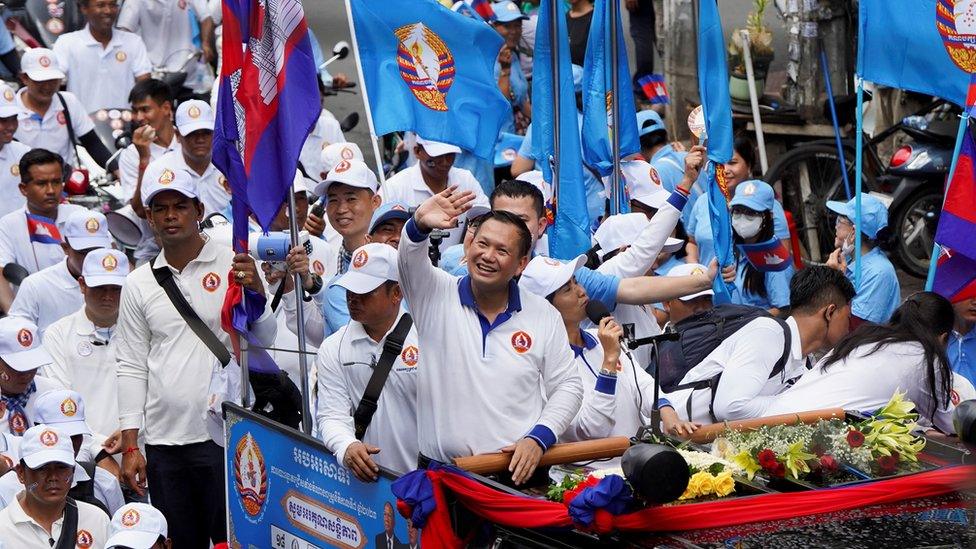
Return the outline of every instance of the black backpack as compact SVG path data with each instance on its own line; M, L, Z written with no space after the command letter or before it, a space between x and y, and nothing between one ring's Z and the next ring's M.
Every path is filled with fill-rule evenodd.
M657 362L659 367L656 379L663 391L668 392L690 388L698 389L711 388L714 400L714 388L717 386L721 373L712 378L684 384L680 383L687 373L701 362L727 338L752 321L758 318L772 318L780 324L785 333L785 343L783 353L770 374L770 378L782 372L791 352L791 332L789 326L783 320L773 317L764 309L746 305L724 304L689 317L674 325L674 329L679 335L679 339L659 342ZM652 363L647 369L650 374L655 374Z

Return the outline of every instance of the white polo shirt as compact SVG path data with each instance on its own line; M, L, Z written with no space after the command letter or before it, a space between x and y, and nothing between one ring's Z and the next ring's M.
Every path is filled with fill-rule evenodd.
M153 66L173 70L180 70L188 54L197 49L193 44L193 30L190 23L190 8L194 11L198 20L208 19L210 11L205 0L126 0L123 4L116 26L139 35L145 43L149 59Z
M401 202L410 207L417 207L425 200L435 195L424 181L418 163L399 172L386 180L379 190L384 202ZM490 208L488 199L478 182L468 170L452 167L448 176L448 186L458 185L458 192L472 191L476 197L473 204ZM462 242L467 222L466 214L459 219L458 227L447 231L449 235L442 240L441 245L442 252L448 247Z
M417 327L420 348L425 351L425 362L418 379L418 416L420 453L445 463L456 457L497 451L530 435L546 448L555 441L557 434L564 432L580 408L583 391L560 314L544 299L521 290L513 280L510 284L508 308L490 324L477 308L468 277L457 278L433 266L427 255L427 240L411 219L405 226L398 257L400 283Z
M22 112L18 116L18 127L14 137L22 143L33 148L43 148L59 154L71 165L77 165L78 161L75 157L74 148L70 142L67 127L67 118L61 103L56 95L52 99L50 106L42 117L23 104L23 96L26 91L26 86L17 91L16 101ZM94 124L89 116L86 108L72 92L60 92L67 106L76 139L80 138L94 129Z
M772 399L767 408L767 415L789 413L836 407L871 413L887 404L896 391L905 392L907 400L913 401L920 412L921 423L930 424L947 433L955 432L952 419L955 406L952 402L944 402L942 407L936 407L936 401L929 388L924 350L918 342L889 343L877 351L869 354L875 344L858 347L845 359L831 365L825 373L821 366L822 362L803 375L794 385ZM934 412L934 422L928 422L928 416ZM937 379L935 387L941 387L941 380Z
M49 532L27 515L19 501L16 500L0 512L0 538L6 546L28 549L48 549L53 546L51 540L57 541L60 537L64 516L53 522ZM78 510L78 522L77 533L67 533L75 537L77 549L103 547L108 540L110 520L104 511L93 505L83 502L76 502Z
M32 242L28 231L27 218L27 210L25 206L0 218L0 265L5 265L9 263L17 263L27 269L29 273L34 273L63 261L65 256L60 244L52 243ZM56 224L60 231L64 232L64 224L73 212L86 209L80 206L71 204L59 204Z
M382 353L389 331L380 341L373 341L361 323L354 320L327 338L321 347L315 361L318 374L318 405L316 416L320 437L339 462L343 463L346 450L356 440L353 416ZM416 328L412 326L404 341L403 349L394 362L378 401L378 406L364 437L363 443L382 449L372 457L376 463L399 473L409 472L416 468L418 450L417 435L417 371L423 368ZM402 308L389 332L395 327L405 312Z
M84 303L78 280L71 275L67 267L67 258L60 262L31 275L23 281L14 299L9 314L29 319L36 324L42 336L51 324L77 311Z
M43 345L53 359L53 363L43 368L44 375L64 386L78 392L86 403L86 420L93 432L103 436L109 436L119 428L115 327L97 332L94 325L88 318L82 304L79 309L49 326L43 337Z
M153 275L151 262L138 267L128 275L122 293L116 337L120 423L120 429L144 429L146 444L182 445L210 440L203 416L211 373L219 364L213 354L187 325ZM169 266L163 250L153 263L170 269L177 284L191 306L227 348L231 349L230 337L221 327L220 316L228 284L234 252L208 238L198 256L179 272ZM252 333L262 345L269 346L275 339L276 323L268 306L252 328Z
M67 77L67 90L77 96L89 113L102 109L130 109L128 96L136 77L150 73L152 69L144 43L138 35L113 28L111 40L105 47L93 37L87 24L83 29L61 35L52 48Z
M34 409L37 398L42 394L48 391L63 388L60 384L48 378L39 375L35 375L34 380L36 391L32 393L24 407L25 419L25 424L28 428L34 425ZM8 407L4 407L4 409L0 415L0 434L11 433L9 426L9 417L10 411Z
M19 186L21 182L19 166L20 158L32 148L17 141L13 141L0 148L0 217L27 205L26 200L19 190Z
M346 142L338 120L331 112L323 108L317 121L302 147L299 158L308 175L318 181L324 180L326 175L324 172L321 157L322 150L330 144Z
M785 333L780 324L771 318L758 318L748 323L726 339L699 364L691 369L681 380L680 384L709 379L718 374L722 375L714 397L714 414L719 421L753 418L767 416L770 404L788 387L788 383L808 371L796 322L791 316L785 322L789 327L792 340L790 354L782 373L770 378L770 374L783 353L785 342ZM708 407L712 397L711 391L707 389L696 390L685 389L666 395L682 419L706 423L713 423ZM687 398L692 398L692 416L687 418Z

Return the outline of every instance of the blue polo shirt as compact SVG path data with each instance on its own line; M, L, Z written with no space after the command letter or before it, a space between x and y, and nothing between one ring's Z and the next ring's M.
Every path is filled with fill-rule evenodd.
M585 267L581 267L574 273L577 283L585 289L589 299L603 302L609 309L613 310L617 303L617 294L621 279L614 275L608 275ZM460 265L450 273L455 276L468 276L468 270L467 265Z
M767 297L745 290L746 267L749 263L747 258L743 256L738 259L735 287L732 292L732 302L737 304L750 305L765 309L789 307L790 301L789 283L795 271L792 265L782 271L765 273L764 279Z
M851 304L851 310L852 314L868 322L883 323L888 321L901 302L900 286L894 266L880 248L874 248L867 253L862 255L861 280L856 286L856 294ZM846 273L849 279L854 283L855 275L855 266L853 260L850 260Z
M702 199L695 202L690 220L686 225L686 229L689 235L694 238L699 250L698 264L708 265L715 256L707 196ZM783 208L779 201L774 201L773 210L774 235L781 240L789 239L790 235L788 226Z
M965 334L960 334L954 331L949 334L947 352L950 363L951 369L966 378L976 386L976 324Z
M673 193L684 177L684 160L687 155L686 152L675 151L671 144L667 144L654 153L649 162L661 178L661 186ZM695 204L702 191L700 186L697 182L692 188L687 201L682 211L681 220L684 225L688 225Z

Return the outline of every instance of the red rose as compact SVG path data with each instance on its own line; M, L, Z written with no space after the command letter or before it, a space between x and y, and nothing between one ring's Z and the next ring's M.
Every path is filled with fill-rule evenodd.
M770 449L764 449L757 454L757 459L761 467L768 469L775 467L777 461L775 452Z
M829 455L824 455L820 457L819 463L822 469L827 472L832 472L836 471L839 467L839 465L835 458Z
M771 475L777 478L784 478L786 474L786 469L784 464L777 462L775 466L770 471Z
M889 474L894 473L897 467L898 458L894 456L881 456L877 459L877 463L880 471L884 474Z
M857 448L863 445L865 438L863 434L858 430L853 430L853 429L848 432L847 436L847 440L849 444L852 448Z
M563 503L568 506L574 498L586 488L596 486L601 480L591 475L576 485L574 488L567 490L563 493Z

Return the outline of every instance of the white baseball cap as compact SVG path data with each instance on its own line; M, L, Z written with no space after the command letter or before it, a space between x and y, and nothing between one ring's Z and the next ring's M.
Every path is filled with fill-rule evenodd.
M651 222L643 213L629 213L610 216L603 221L594 234L593 238L596 243L600 245L600 256L602 257L624 246L632 244L635 238L649 226ZM673 253L679 250L685 242L680 239L668 237L662 248L661 252Z
M670 196L669 192L661 186L661 184L653 178L657 177L656 170L647 162L640 160L634 160L621 163L621 170L631 199L636 200L649 207L657 209L663 206Z
M34 406L34 422L38 424L44 424L58 429L68 437L78 435L90 435L91 431L86 422L85 406L82 396L74 390L60 389L46 392L37 397Z
M214 111L208 103L200 100L189 100L180 103L177 109L175 117L176 125L179 132L184 137L198 130L205 130L214 131L215 119Z
M336 279L331 285L341 287L355 294L365 294L371 292L387 281L399 281L397 262L397 250L390 245L378 243L369 243L359 248L353 252L348 271Z
M542 172L539 170L531 170L533 171L524 172L514 179L516 180L526 182L535 186L543 193L544 202L549 202L552 198L552 187L549 183L545 181Z
M168 538L168 528L166 519L160 511L150 505L143 503L129 503L119 508L114 514L111 521L111 534L105 546L108 549L115 547L126 547L132 549L149 549L157 542L160 537Z
M153 197L161 192L169 190L176 191L190 198L198 198L198 192L196 183L185 170L168 162L158 160L150 163L143 174L141 190L143 204L148 206L151 202Z
M308 185L305 176L297 169L295 176L293 180L292 191L294 193L308 193Z
M450 144L424 139L418 135L416 138L416 144L422 147L426 153L432 157L436 157L448 154L459 154L463 151L459 147Z
M13 88L5 84L0 84L0 118L7 118L18 115L21 111L21 108L17 105L16 98L16 93Z
M368 189L376 193L380 187L376 177L366 164L362 161L353 159L341 161L330 170L325 180L317 187L316 191L317 196L322 196L326 194L329 187L334 183L340 183L355 187Z
M52 363L53 359L41 344L37 326L29 320L21 317L13 316L0 318L0 357L5 363L18 372L27 372Z
M668 272L666 276L673 277L687 276L702 273L707 273L707 267L698 263L684 263L674 267ZM714 296L713 290L709 288L702 291L689 295L680 297L681 301L688 301L703 296Z
M52 50L45 48L33 48L27 50L21 58L21 71L27 75L31 80L38 81L45 81L65 78L65 75L60 68L56 56Z
M581 255L567 263L549 257L537 256L530 261L522 273L518 283L521 288L532 293L542 297L547 297L567 283L578 269L586 262L586 255Z
M20 447L20 457L30 469L37 469L49 463L60 463L71 466L76 464L73 445L70 436L63 432L59 428L42 424L38 424L27 430L22 437Z
M128 258L122 251L106 248L102 248L90 252L85 258L82 269L82 275L86 286L93 287L110 285L123 286L128 270Z
M320 155L320 159L324 173L311 175L318 175L322 180L326 177L328 172L343 160L354 160L365 161L361 150L356 143L349 142L331 143L323 148Z
M96 248L106 248L111 246L112 242L109 232L106 217L100 212L85 209L76 211L68 216L63 231L63 235L67 243L73 250L80 251Z

